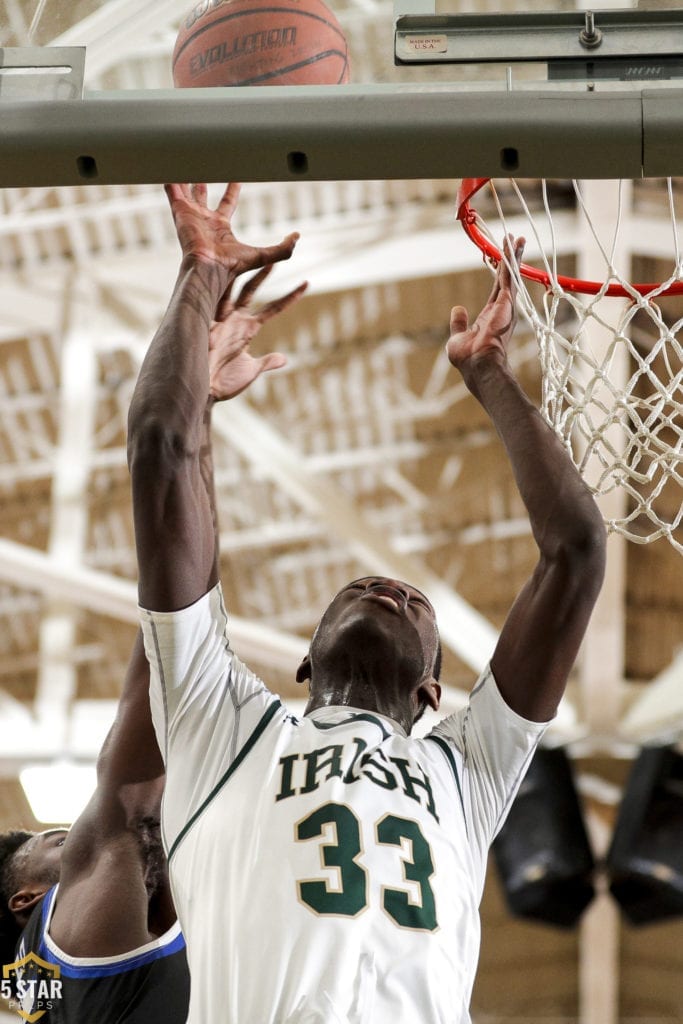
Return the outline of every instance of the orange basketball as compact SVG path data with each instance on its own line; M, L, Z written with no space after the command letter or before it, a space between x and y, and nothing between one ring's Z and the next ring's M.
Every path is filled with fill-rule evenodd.
M174 84L178 87L281 85L321 85L346 83L350 75L346 40L337 20L322 0L200 0L182 21L175 46L172 63Z

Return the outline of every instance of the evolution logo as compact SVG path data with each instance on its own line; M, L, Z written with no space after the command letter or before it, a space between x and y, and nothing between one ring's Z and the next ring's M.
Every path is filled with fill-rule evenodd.
M250 33L210 47L192 57L190 64L191 75L195 76L203 72L209 67L247 55L254 55L274 49L291 48L296 45L297 30L295 26L285 26Z

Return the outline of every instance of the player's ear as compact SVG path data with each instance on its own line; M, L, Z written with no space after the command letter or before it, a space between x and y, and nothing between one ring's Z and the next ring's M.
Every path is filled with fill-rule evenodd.
M35 885L29 885L15 892L9 899L7 905L10 911L19 918L23 919L27 921L34 907L45 894L47 887Z
M441 697L441 687L439 683L433 676L430 676L421 683L418 693L418 698L424 699L431 708L436 712L439 708Z
M307 653L298 668L296 674L296 682L301 683L312 678L310 655Z

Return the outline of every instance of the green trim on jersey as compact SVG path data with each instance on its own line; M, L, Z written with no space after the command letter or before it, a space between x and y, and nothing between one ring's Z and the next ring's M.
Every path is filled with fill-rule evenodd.
M449 763L454 776L465 822L465 826L467 830L467 821L462 791L457 766L452 752L447 742L441 736L428 735L426 739L437 744L443 751Z
M180 843L198 818L246 757L253 747L278 710L282 707L281 700L274 699L242 747L239 753L230 766L180 832L170 848L167 859L169 863Z
M357 721L366 721L379 727L382 733L384 739L388 739L392 734L381 720L370 713L361 712L357 714L350 714L348 718L334 722L319 722L310 716L307 717L317 729L322 730L332 729L342 725Z

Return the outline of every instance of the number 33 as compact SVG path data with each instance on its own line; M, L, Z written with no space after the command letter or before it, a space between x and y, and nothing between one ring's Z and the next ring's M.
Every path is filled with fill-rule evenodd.
M325 826L334 825L335 842L321 845L322 865L338 869L341 884L335 889L325 880L304 880L296 882L301 901L317 914L355 916L368 907L368 890L367 871L357 860L361 853L361 824L356 814L345 804L329 803L322 806L295 825L295 838L300 842L324 836ZM382 906L399 927L432 931L438 927L434 896L430 882L434 869L430 847L417 822L388 814L376 823L376 840L379 845L403 846L402 840L408 840L411 850L411 859L402 858L405 880L419 884L420 902L415 902L408 891L382 887Z

